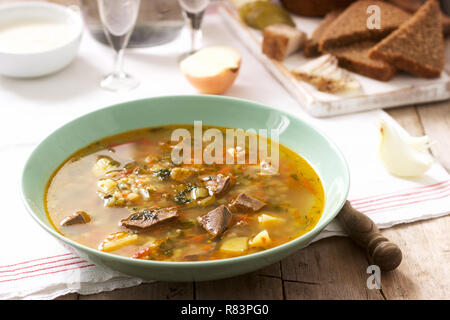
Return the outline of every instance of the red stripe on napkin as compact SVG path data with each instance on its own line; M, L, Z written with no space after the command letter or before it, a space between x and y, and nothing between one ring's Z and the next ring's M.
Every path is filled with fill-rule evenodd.
M30 275L12 279L5 280L1 280L0 283L5 282L14 281L23 279L28 278L41 276L50 274L54 274L71 270L81 269L95 266L94 264L88 264L90 265L79 266L72 268L68 268L60 270L38 274L34 275Z
M406 195L414 190L424 190L422 191L417 191L417 193L424 192L425 192L429 189L433 189L435 187L442 188L450 182L450 180L445 180L447 181L442 181L438 183L433 184L424 186L420 186L406 189L399 191L387 194L383 194L379 195L366 197L357 199L350 200L351 202L355 204L357 203L361 204L367 202L377 201L388 198L405 195L404 191L408 193ZM367 200L368 201L363 201L363 200Z
M59 264L60 265L49 266L47 267L34 270L31 270L19 272L14 274L6 275L0 275L0 278L10 277L13 276L17 276L23 274L36 273L34 272L42 271L46 270L53 269L66 266L79 264L83 263L87 263L89 262L85 260L81 260L75 262Z
M25 264L32 262L49 259L59 257L70 255L73 255L73 253L65 253L67 254L63 254L52 256L40 258L27 261L20 262L15 264L0 266L0 268L3 268Z
M365 213L372 213L389 209L396 208L427 201L441 199L450 196L448 192L450 189L450 180L448 180L424 186L420 186L406 189L387 194L383 194L356 199L350 201L353 207L358 210ZM445 193L445 195L436 197L438 195L442 194Z
M400 207L418 203L434 200L442 199L443 198L450 197L450 193L449 193L442 196L423 199L415 201L408 202L398 203L395 205L388 206L384 207L379 207L367 210L360 210L364 213L371 213L380 211L388 209Z
M37 264L30 265L22 267L9 270L0 270L0 277L4 276L1 274L3 273L14 272L20 270L32 268L38 266L56 263L59 262L77 259L81 259L80 258L75 256L70 258L60 259L58 260L45 262Z
M450 190L450 186L446 186L443 188L435 189L422 192L415 192L402 195L402 196L391 197L383 198L387 200L388 201L379 201L366 203L362 205L358 204L352 205L356 208L360 209L369 208L385 204L398 202L406 200L417 199L428 196L432 195L441 194L449 190Z

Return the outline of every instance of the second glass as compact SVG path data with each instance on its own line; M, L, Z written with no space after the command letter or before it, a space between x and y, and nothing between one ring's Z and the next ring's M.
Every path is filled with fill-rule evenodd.
M116 53L113 72L105 77L100 84L101 87L112 91L129 90L138 86L140 82L137 79L123 71L124 52L129 40L137 19L140 4L140 0L98 0L98 5L100 17L106 37L108 41Z
M187 19L189 23L190 32L191 40L191 46L189 51L184 55L188 55L194 53L199 50L200 46L201 46L202 36L201 26L204 14L209 3L209 0L179 0L179 2L184 14Z

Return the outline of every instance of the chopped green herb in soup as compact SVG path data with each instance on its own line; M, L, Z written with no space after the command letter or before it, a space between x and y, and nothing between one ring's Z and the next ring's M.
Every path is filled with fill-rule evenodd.
M68 238L95 249L137 259L172 261L195 261L221 259L254 253L283 244L304 234L314 227L322 214L324 203L324 193L319 177L305 160L286 147L279 145L279 170L266 175L261 169L261 163L229 164L174 164L171 159L172 148L179 142L171 142L171 134L174 129L182 127L193 133L193 126L167 126L159 128L143 129L128 132L96 142L73 155L55 172L49 183L45 198L47 214L55 229ZM231 150L224 148L223 157Z

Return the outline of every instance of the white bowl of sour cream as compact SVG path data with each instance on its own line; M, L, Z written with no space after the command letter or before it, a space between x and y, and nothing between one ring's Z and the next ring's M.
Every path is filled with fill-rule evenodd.
M38 77L53 73L67 66L76 56L79 46L83 29L83 22L80 14L76 9L46 2L15 2L0 5L0 74L6 76L24 78Z

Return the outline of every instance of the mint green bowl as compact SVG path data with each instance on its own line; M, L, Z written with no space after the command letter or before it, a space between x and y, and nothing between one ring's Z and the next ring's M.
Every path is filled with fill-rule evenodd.
M338 148L324 135L305 121L293 116L263 105L248 101L216 96L169 96L133 101L112 106L87 114L68 123L54 132L38 145L29 158L24 169L22 179L22 192L26 208L39 225L57 239L67 244L79 254L97 264L140 278L170 281L198 281L224 278L246 273L259 269L276 262L305 246L335 217L345 202L349 187L349 174L346 162ZM193 124L194 120L202 120L202 124L247 129L281 129L280 142L298 153L309 162L321 178L326 196L324 212L318 223L311 231L296 239L274 248L244 256L220 260L193 262L169 262L138 260L98 251L79 244L66 238L55 231L47 218L44 208L44 194L46 185L54 171L73 153L99 139L134 129L172 124Z

